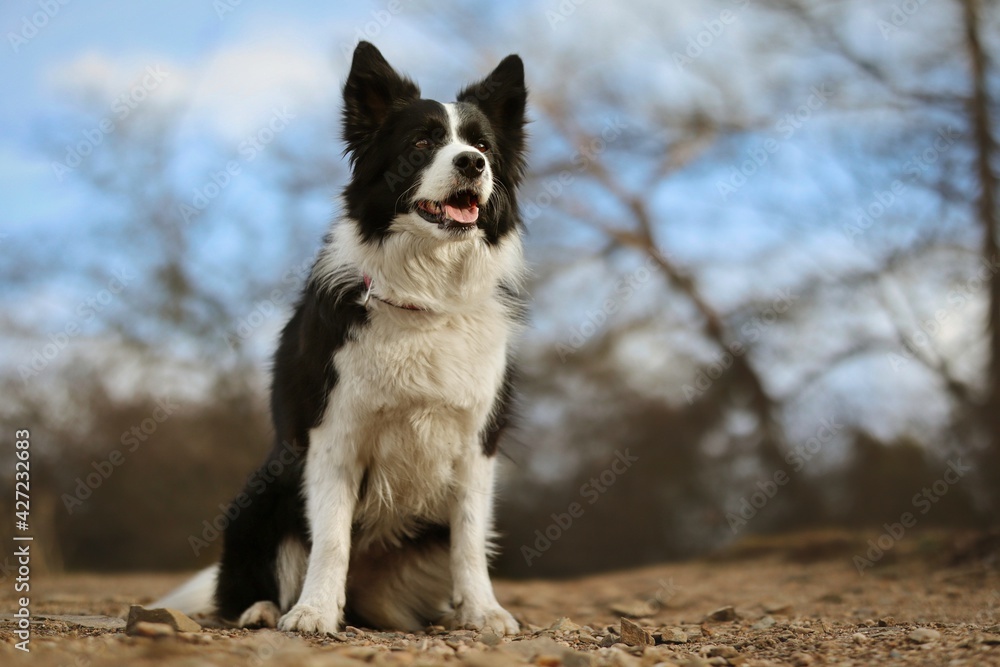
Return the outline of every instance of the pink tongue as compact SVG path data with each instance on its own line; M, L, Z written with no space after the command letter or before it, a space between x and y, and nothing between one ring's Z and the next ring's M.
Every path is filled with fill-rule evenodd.
M473 223L477 221L478 217L478 205L473 205L467 208L460 208L454 207L445 203L443 206L445 214L448 218L461 223Z

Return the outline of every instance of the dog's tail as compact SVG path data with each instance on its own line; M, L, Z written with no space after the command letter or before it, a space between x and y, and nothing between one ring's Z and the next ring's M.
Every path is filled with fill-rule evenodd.
M169 608L178 610L188 615L203 614L211 614L215 612L215 594L218 571L217 563L201 571L191 579L159 600L152 604L150 608Z

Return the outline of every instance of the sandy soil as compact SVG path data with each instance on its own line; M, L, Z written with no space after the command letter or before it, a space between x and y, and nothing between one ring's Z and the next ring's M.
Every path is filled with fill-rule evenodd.
M649 667L661 665L1000 665L1000 576L990 559L966 560L921 556L881 563L860 576L849 553L814 555L749 549L725 559L670 564L567 581L497 581L498 597L523 625L522 635L507 638L434 629L418 635L351 629L332 637L299 636L270 631L211 629L156 638L125 635L121 619L131 603L148 602L186 578L182 575L50 575L32 581L30 654L16 649L15 620L8 613L0 623L0 664L85 667L103 665L333 665L397 665L402 667L443 664L494 667L511 664L580 667ZM630 617L650 634L635 638L621 635L621 616ZM0 596L5 613L17 608L10 578ZM654 641L654 646L628 646L628 642Z

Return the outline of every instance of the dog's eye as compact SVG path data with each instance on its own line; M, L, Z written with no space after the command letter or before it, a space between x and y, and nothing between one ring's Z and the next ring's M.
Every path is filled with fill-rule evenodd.
M430 141L427 139L419 139L414 142L414 147L418 149L422 150L426 149L430 147Z
M486 141L482 140L477 142L474 147L481 152L485 153L490 150L490 145Z

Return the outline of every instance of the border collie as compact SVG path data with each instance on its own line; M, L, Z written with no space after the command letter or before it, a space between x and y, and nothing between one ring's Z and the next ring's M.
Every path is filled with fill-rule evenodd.
M520 322L523 258L516 193L525 169L525 86L522 60L511 54L482 80L465 88L448 104L421 98L417 84L397 73L371 43L360 42L344 87L343 135L353 174L343 193L344 213L326 238L294 313L282 333L274 364L271 403L277 442L257 477L274 481L247 488L233 503L235 517L225 531L221 561L156 604L194 613L212 613L244 627L264 626L309 633L335 633L345 620L370 627L415 631L439 622L451 628L490 629L500 635L518 632L518 622L496 601L489 575L495 455L511 401L510 344Z

